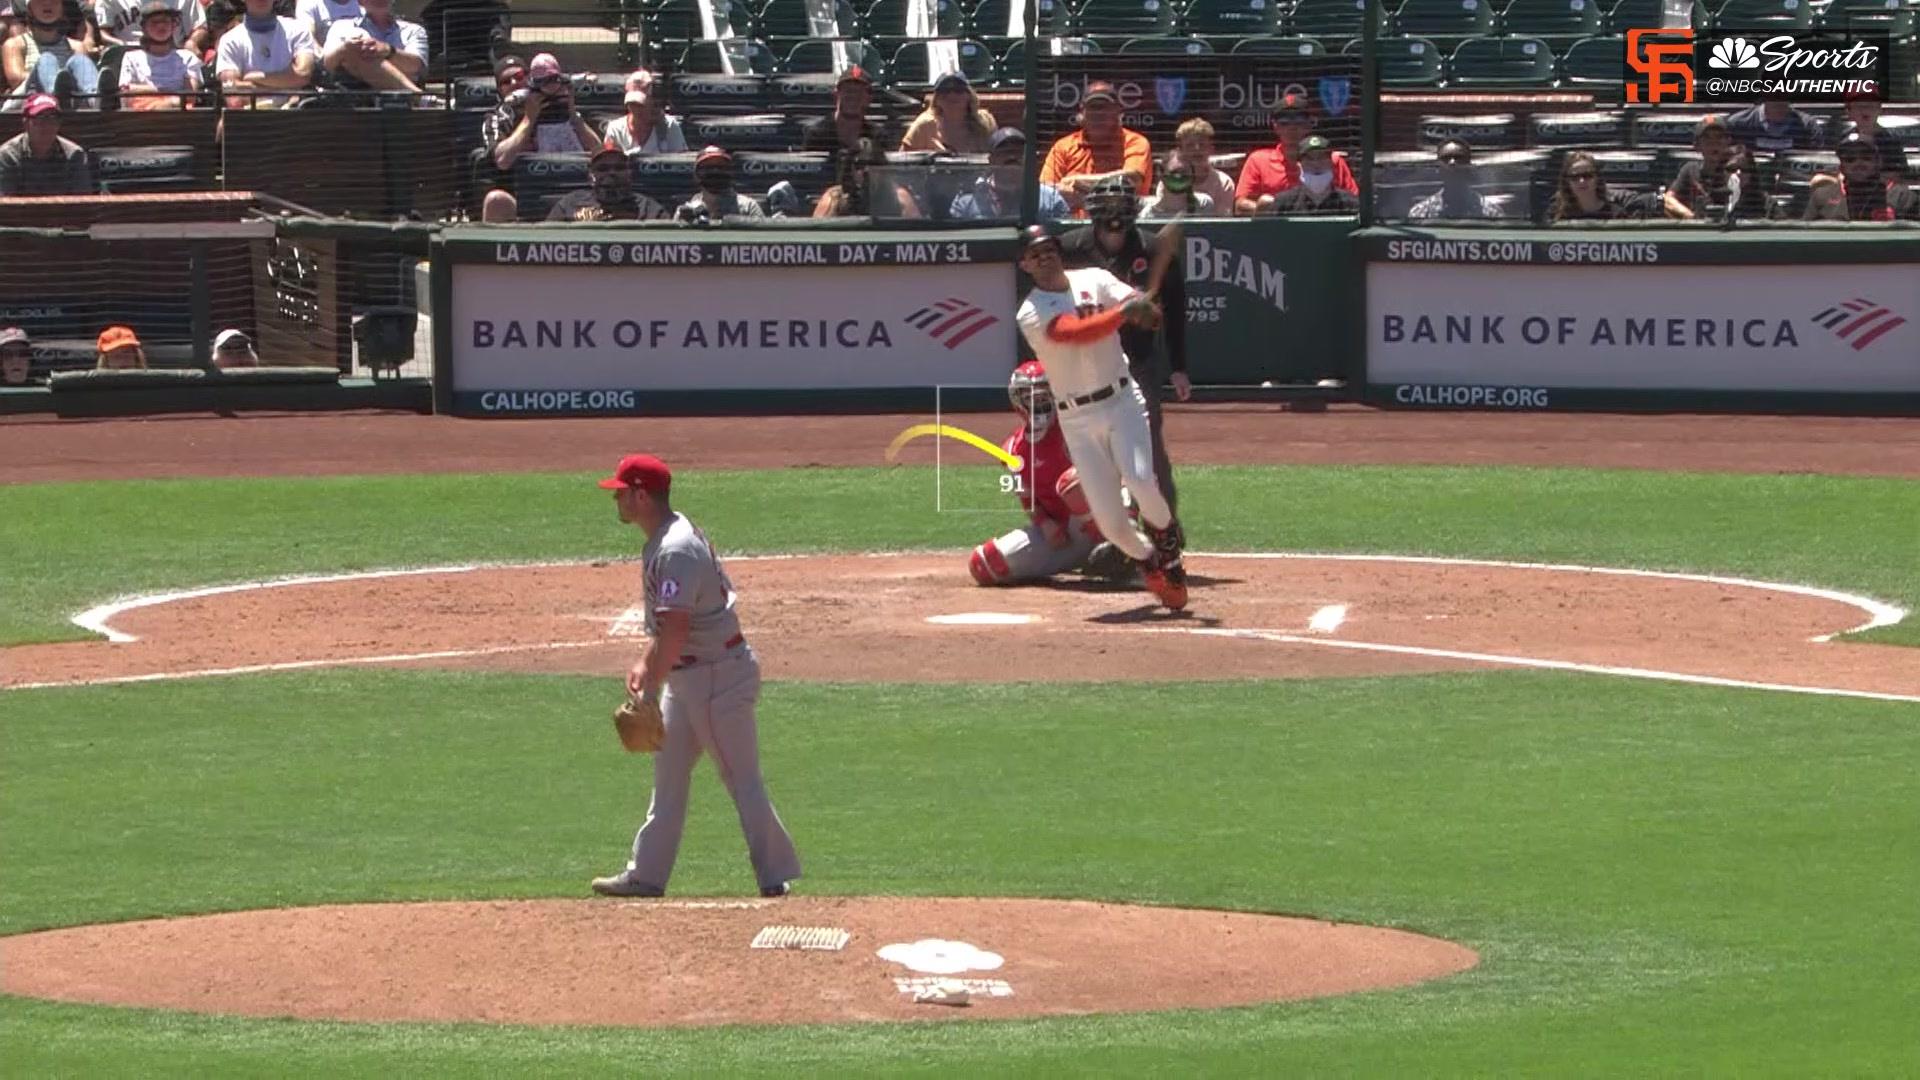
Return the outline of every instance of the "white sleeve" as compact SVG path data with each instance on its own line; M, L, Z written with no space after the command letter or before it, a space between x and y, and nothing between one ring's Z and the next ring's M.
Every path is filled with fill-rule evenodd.
M152 83L151 69L144 49L130 49L122 55L120 71L120 86L127 86Z
M98 0L93 7L94 19L101 29L118 36L123 25L125 10L117 0Z
M1016 320L1024 337L1037 354L1049 345L1045 331L1048 320L1031 298L1023 302L1018 311Z
M217 46L216 75L229 73L245 74L249 68L251 60L248 33L244 26L236 25L220 38Z
M401 21L401 51L416 57L424 63L429 61L429 40L427 30L420 24L411 22Z
M181 41L205 25L205 17L200 0L179 0L179 14Z
M310 31L305 25L300 25L288 33L288 40L290 57L296 57L304 51L318 59L318 50Z
M327 13L321 0L298 0L294 10L294 20L303 23L311 34L313 30L329 21Z
M340 20L331 24L322 48L323 55L331 52L345 43L355 38L368 36L363 28L354 20Z
M665 153L683 153L689 150L682 124L676 119L669 117L662 119L665 126L665 132L660 141L660 152Z
M204 79L203 64L200 58L193 52L187 49L182 49L177 51L184 65L186 79L193 89L198 90L204 88ZM197 0L194 0L194 6L197 6Z
M1098 294L1106 305L1120 306L1130 301L1140 294L1134 287L1103 270L1098 285Z

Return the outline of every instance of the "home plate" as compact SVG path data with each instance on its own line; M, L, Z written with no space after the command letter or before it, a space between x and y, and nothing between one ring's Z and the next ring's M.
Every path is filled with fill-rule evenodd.
M1038 621L1038 617L1034 615L996 612L973 612L927 616L925 620L930 623L945 625L997 626L1025 624Z

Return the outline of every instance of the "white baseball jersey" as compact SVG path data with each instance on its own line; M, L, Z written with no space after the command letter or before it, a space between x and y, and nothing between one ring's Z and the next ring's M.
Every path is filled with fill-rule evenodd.
M1057 341L1047 335L1047 327L1058 315L1090 315L1121 306L1139 295L1138 291L1103 268L1092 267L1066 270L1069 287L1066 291L1033 290L1022 304L1016 318L1022 332L1045 369L1055 398L1075 398L1111 385L1129 373L1128 362L1117 332L1086 344Z

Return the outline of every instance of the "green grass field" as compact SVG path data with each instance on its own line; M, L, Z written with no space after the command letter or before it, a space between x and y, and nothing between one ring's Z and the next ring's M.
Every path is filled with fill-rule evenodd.
M997 1023L654 1031L252 1021L0 998L0 1074L24 1076L801 1073L1284 1075L1911 1075L1919 1066L1920 706L1544 674L1497 672L1406 678L1065 688L769 685L761 713L769 782L809 864L805 893L1061 896L1297 913L1419 929L1481 950L1474 972L1412 990L1251 1009ZM608 748L602 679L344 670L147 685L9 692L0 703L0 932L159 915L352 900L580 896L587 877L617 866L647 799L646 771ZM1424 553L1717 571L1842 588L1920 607L1920 486L1907 481L1548 470L1191 468L1181 473L1195 547ZM624 554L636 543L585 476L515 476L79 484L0 488L0 537L8 551L0 641L73 638L68 614L118 594L312 570ZM741 552L959 548L1006 523L986 516L929 514L930 472L905 468L698 475L682 481L679 501L725 546ZM674 891L739 893L749 885L730 808L704 769ZM924 797L931 783L971 811L955 817ZM1914 620L1871 637L1920 644Z

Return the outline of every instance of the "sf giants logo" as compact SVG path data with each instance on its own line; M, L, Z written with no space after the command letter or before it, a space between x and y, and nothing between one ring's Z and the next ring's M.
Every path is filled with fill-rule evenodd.
M1626 80L1626 100L1630 103L1657 103L1666 98L1677 97L1688 104L1694 101L1693 32L1691 28L1655 29L1637 28L1626 31L1626 65L1635 76ZM1642 41L1648 37L1667 39L1660 41Z

